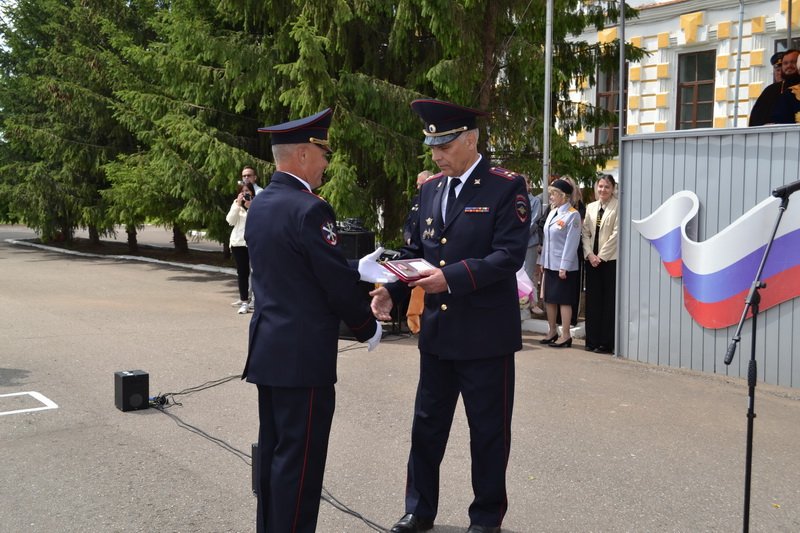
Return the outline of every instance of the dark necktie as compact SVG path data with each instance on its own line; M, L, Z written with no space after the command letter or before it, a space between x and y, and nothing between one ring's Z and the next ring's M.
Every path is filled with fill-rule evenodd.
M455 207L457 198L456 193L456 188L461 182L461 178L452 178L450 181L448 194L447 199L445 219L445 224L455 213Z
M598 212L595 233L593 247L593 254L597 255L599 251L599 232L602 220L604 213L604 209L605 208L601 207Z

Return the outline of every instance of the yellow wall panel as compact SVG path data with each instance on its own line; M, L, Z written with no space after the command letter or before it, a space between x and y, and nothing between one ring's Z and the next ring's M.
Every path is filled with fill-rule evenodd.
M800 0L792 0L792 27L796 27L800 26ZM781 0L780 5L780 10L782 14L786 14L788 10L788 0Z
M722 102L727 100L727 87L717 87L715 90L715 101L718 102Z
M627 134L631 135L634 134L638 133L638 125L633 124L629 124L628 126L627 124Z
M765 16L760 16L758 17L754 17L751 21L751 34L763 33L765 29Z
M660 79L665 79L669 77L669 64L667 63L661 63L657 65L657 78Z
M629 80L632 81L639 81L641 78L641 67L636 66L638 67L630 67L629 70Z
M714 128L723 128L727 127L728 121L727 117L715 117L714 120Z
M700 11L683 15L680 16L680 27L684 32L687 45L697 42L698 27L703 24L704 16L704 12Z
M613 28L606 29L598 32L598 42L602 44L606 44L611 42L617 39L617 28L615 27Z
M719 70L728 69L729 67L729 60L730 56L726 55L718 55L716 58L716 69Z
M755 82L748 85L748 94L750 99L754 99L758 97L762 90L763 82Z
M756 66L760 66L764 65L764 49L760 50L755 50L750 52L750 67Z
M732 22L728 21L729 22L719 22L717 30L717 35L718 39L726 39L731 37Z
M659 108L666 108L668 105L668 93L658 93L656 96L656 107Z
M658 132L662 132L667 131L667 123L662 121L663 122L656 122L655 125L655 131Z
M662 32L664 33L659 33L657 39L657 45L659 49L663 48L667 48L669 45L669 33L667 32Z
M630 40L630 44L635 47L640 48L642 47L642 38L641 36L637 36L635 37L631 37Z
M628 105L629 109L634 110L639 108L640 104L640 97L635 95L631 96L629 96Z

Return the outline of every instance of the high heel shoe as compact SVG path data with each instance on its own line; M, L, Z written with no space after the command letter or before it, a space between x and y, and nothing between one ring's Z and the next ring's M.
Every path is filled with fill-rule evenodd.
M560 343L553 342L553 343L549 345L552 347L558 348L571 347L573 339L570 336L570 338Z
M558 333L555 334L555 335L549 338L546 338L539 341L540 344L545 345L554 343L558 338Z

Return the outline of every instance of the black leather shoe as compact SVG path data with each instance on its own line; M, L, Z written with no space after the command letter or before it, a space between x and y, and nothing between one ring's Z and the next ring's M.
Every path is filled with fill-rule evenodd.
M560 343L554 342L550 344L550 346L556 348L560 348L571 347L572 345L573 340L570 336L570 338Z
M557 333L552 337L543 339L539 341L540 344L545 345L551 344L557 340L558 339L558 335Z
M495 526L497 527L492 526L471 525L466 533L501 533L501 526Z
M605 346L600 346L596 348L595 347L594 352L597 353L608 354L612 354L614 350Z
M389 533L416 533L420 531L426 531L433 528L433 519L427 519L421 518L414 514L409 513L404 515L391 529Z

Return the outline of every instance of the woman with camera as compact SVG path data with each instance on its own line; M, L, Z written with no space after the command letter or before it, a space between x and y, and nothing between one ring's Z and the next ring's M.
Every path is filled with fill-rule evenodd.
M238 306L238 314L244 314L248 313L249 297L249 282L250 270L249 255L244 235L247 211L255 194L254 185L248 181L240 183L238 193L226 217L227 222L233 227L230 237L229 245L237 267L237 274L239 294L240 299L231 305Z

